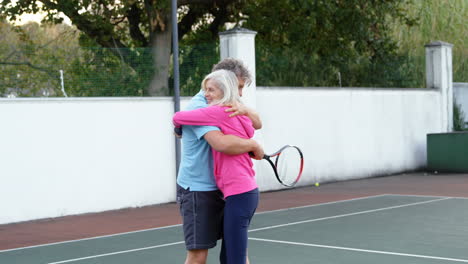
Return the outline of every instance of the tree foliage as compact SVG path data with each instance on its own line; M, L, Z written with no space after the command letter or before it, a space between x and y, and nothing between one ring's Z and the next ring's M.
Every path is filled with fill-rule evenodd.
M400 52L407 53L413 56L424 56L424 45L438 40L453 44L453 80L456 82L468 82L468 25L467 21L468 15L468 1L464 0L428 0L424 1L415 1L408 10L408 14L419 18L419 23L413 27L410 28L402 26L398 20L391 24L393 38L399 43ZM424 67L424 61L417 67Z
M232 25L238 25L257 31L257 85L338 86L388 86L395 87L412 86L406 79L413 71L412 63L405 54L397 54L397 44L389 33L389 23L396 20L405 25L413 25L416 21L407 14L412 0L304 0L179 0L178 4L182 94L189 95L198 90L200 81L219 58L218 41L218 32ZM105 95L167 95L170 76L170 0L129 0L118 3L108 0L84 0L62 1L40 0L5 0L0 3L0 11L11 20L24 13L46 12L46 22L61 23L60 13L66 14L81 33L80 46L90 48L80 52L80 56L71 62L72 70L82 72L71 76L75 94L92 96ZM95 94L88 88L97 84L89 77L98 75L96 79L112 74L121 74L114 78L103 88L106 92ZM111 92L114 82L124 86L116 92ZM154 75L153 81L143 80L149 75ZM103 46L107 51L90 47ZM81 77L89 81L78 84ZM103 58L104 54L113 54L108 58ZM87 63L96 61L96 65Z
M20 27L15 27L1 20L0 22L0 95L29 96L52 96L61 95L60 88L60 70L66 70L64 67L74 58L80 55L76 53L78 46L77 38L78 34L74 29L66 25L59 25L52 27L46 27L40 26L36 23L30 23Z
M152 83L148 88L146 94L151 95L161 95L167 93L167 81L169 68L171 48L171 23L170 0L130 0L117 3L112 0L83 0L63 1L41 0L3 0L0 4L0 12L12 20L25 13L36 13L40 11L46 13L45 22L60 23L63 19L58 15L62 13L68 17L79 30L83 33L82 44L94 43L102 47L111 48L110 51L136 71L141 69L135 63L134 57L150 57L154 59L154 73L155 77ZM227 22L234 20L237 16L238 11L244 4L244 0L183 0L178 2L180 10L179 23L179 38L183 38L189 32L196 31L199 24L209 23L208 29L213 35L217 35L218 30ZM136 48L153 47L152 52L142 52Z
M414 20L407 16L404 8L407 0L388 1L382 0L368 1L360 0L308 1L286 0L279 1L273 0L258 0L248 7L246 14L247 19L245 26L253 28L259 32L258 37L259 41L275 46L297 47L305 54L315 54L338 61L345 56L355 56L359 54L365 54L370 57L378 57L395 50L395 43L390 39L388 24L388 19L396 19L401 20L408 24L413 24ZM273 22L271 18L276 18Z
M304 1L290 0L256 0L246 7L245 13L245 21L244 26L258 31L257 39L257 68L264 71L265 75L258 75L258 83L264 85L335 86L339 84L338 73L341 77L344 86L360 86L381 81L377 85L400 85L398 79L404 78L397 72L389 73L390 67L394 67L398 64L408 64L407 58L397 54L397 43L393 40L389 26L389 22L397 20L408 26L414 25L416 19L408 15L409 0L398 0L394 1L378 0L371 1L363 0ZM375 73L386 71L388 76L397 76L392 80L369 80ZM275 77L270 74L283 75L291 73L292 78Z
M423 69L416 69L414 64L422 58L410 57L406 54L398 52L397 42L394 40L390 26L396 21L408 28L415 25L418 20L407 12L412 8L411 0L384 1L342 0L327 1L313 0L305 1L291 0L256 0L247 2L237 18L236 24L257 31L256 42L257 84L265 86L329 86L420 87L425 76L420 74ZM187 35L182 41L181 47L189 46L193 54L203 51L206 57L218 56L215 47L207 50L208 44L200 45L214 40L207 29L209 25L202 25L196 33ZM187 87L192 93L199 87L198 83L193 88ZM203 72L208 72L210 68L205 67ZM198 73L190 76L197 76L199 81Z

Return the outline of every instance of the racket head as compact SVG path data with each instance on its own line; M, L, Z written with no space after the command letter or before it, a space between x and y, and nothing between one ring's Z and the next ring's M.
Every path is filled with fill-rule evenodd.
M299 180L302 175L304 163L302 151L296 146L286 145L276 152L268 156L275 157L274 166L275 173L278 181L283 185L289 187L293 187Z

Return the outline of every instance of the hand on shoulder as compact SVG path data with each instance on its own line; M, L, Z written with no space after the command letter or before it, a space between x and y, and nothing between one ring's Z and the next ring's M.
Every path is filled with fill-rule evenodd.
M239 102L234 102L236 103L228 104L224 104L224 106L228 106L230 108L225 109L225 112L230 112L232 113L228 116L233 117L239 115L248 115L250 110L250 108Z

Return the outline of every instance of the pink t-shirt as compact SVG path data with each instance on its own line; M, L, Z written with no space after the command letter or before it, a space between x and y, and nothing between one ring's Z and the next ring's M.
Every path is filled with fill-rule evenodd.
M214 169L214 175L218 187L223 193L225 197L250 191L256 188L255 174L252 161L248 153L237 155L228 155L217 151L213 149ZM217 106L209 106L209 107L188 111L181 111L176 113L173 118L173 122L175 126L186 125L207 125L219 127L224 134L234 135L246 139L253 137L254 133L254 129L251 121L248 117L241 115L233 117L229 117L229 113L223 111L229 107ZM202 167L204 164L200 164Z

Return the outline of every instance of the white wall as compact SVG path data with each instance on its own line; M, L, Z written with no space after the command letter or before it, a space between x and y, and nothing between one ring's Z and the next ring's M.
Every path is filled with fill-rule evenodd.
M454 97L456 101L456 103L460 105L463 112L464 112L465 118L465 122L468 123L468 83L453 83L454 93Z
M0 213L0 224L14 222L170 202L175 201L175 157L171 118L173 113L172 98L116 99L112 98L90 99L0 99L1 140L0 157ZM391 90L315 88L273 88L257 87L257 108L263 120L262 141L266 152L273 152L284 144L299 145L305 154L305 170L300 185L355 178L360 178L412 170L424 167L426 163L426 134L442 131L440 113L440 93L431 89L409 90ZM256 165L258 183L262 191L282 188L274 178L270 169L265 161L258 161ZM186 105L188 97L182 100L182 108Z
M0 137L1 141L0 154L0 224L35 219L162 203L174 201L175 191L174 138L169 128L173 111L172 98L152 99L103 99L0 99Z
M79 99L0 99L0 212L0 224L44 218L171 202L175 200L175 154L172 121L173 103L171 98L83 98ZM450 132L452 127L452 44L437 41L426 45L426 83L430 89L290 88L272 88L258 87L256 92L246 93L247 101L254 102L263 120L264 128L256 134L255 139L262 143L267 153L272 152L285 144L296 145L302 148L305 158L304 175L299 185L383 175L420 169L426 166L426 137L427 133ZM237 30L229 33L221 48L221 52L245 59L249 68L255 69L255 61L249 52L254 49L253 33ZM258 161L255 165L259 186L262 191L282 188L274 178L266 162ZM231 49L230 43L240 43L250 48ZM182 109L189 98L183 98ZM255 91L255 76L251 90ZM239 42L235 37L245 40Z
M263 141L266 152L273 152L284 144L298 145L303 150L305 161L304 175L299 185L311 184L317 181L322 182L369 177L419 169L426 166L426 133L440 132L443 128L439 112L440 94L437 90L423 89L384 89L376 90L370 89L298 88L285 89L257 87L257 106L264 123L263 134ZM269 168L262 165L258 167L259 173L258 179L263 189L278 188L269 174Z

